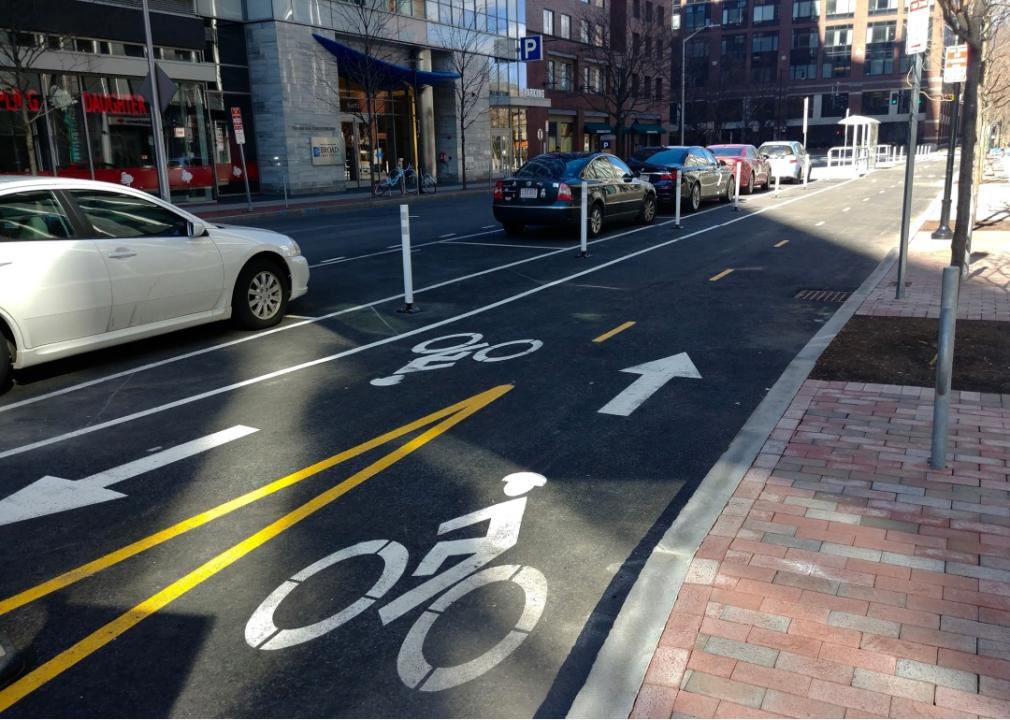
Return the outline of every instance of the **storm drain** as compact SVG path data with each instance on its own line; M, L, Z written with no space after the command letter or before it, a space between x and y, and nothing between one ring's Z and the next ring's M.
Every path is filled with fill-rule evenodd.
M795 294L794 298L799 300L820 302L841 303L845 302L852 295L852 291L824 289L802 289Z

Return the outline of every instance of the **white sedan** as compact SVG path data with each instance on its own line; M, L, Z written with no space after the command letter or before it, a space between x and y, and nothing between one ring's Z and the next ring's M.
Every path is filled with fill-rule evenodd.
M68 356L231 317L244 327L258 330L280 323L289 301L306 294L310 269L295 240L268 230L214 225L144 192L112 184L69 179L0 177L0 393L8 386L11 368L24 368Z

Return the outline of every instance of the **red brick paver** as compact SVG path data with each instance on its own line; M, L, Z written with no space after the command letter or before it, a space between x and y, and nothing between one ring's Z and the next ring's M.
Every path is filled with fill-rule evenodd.
M931 389L807 380L692 563L635 708L635 716L748 717L1010 717L1010 396L954 391L952 398L950 467L936 472L928 467L932 401Z

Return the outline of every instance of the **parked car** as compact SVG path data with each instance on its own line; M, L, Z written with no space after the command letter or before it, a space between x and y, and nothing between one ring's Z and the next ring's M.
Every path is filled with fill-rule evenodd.
M288 301L306 294L310 269L295 240L268 230L214 225L144 192L119 185L75 179L0 177L0 389L6 386L12 368L24 368L52 360L231 317L246 328L260 329L276 325L283 317Z
M800 182L804 180L804 171L808 179L810 170L810 158L802 143L795 141L771 141L762 144L758 149L759 154L769 160L773 175L778 175L783 181Z
M527 225L579 225L581 198L581 181L586 180L588 192L587 221L589 235L596 236L601 232L605 222L620 218L631 219L647 224L654 220L656 209L656 191L650 183L635 176L627 165L617 157L606 153L546 153L530 160L520 168L512 178L497 181L494 189L493 210L495 219L502 224L508 235L519 235Z
M771 166L768 160L761 157L754 145L742 144L721 144L707 147L719 160L723 164L729 167L735 174L740 174L740 190L751 195L757 185L767 190L771 179Z
M671 205L675 203L676 182L680 182L682 204L688 212L697 211L704 200L717 199L724 201L732 200L735 193L735 184L732 170L720 164L714 154L705 148L697 146L669 146L642 161L641 177L648 180L656 189L657 196L661 204Z
M667 149L668 146L647 146L640 147L633 151L626 163L636 175L641 172L647 159L657 153Z

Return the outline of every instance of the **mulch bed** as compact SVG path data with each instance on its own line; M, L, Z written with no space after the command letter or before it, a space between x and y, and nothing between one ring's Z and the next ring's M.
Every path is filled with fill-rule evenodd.
M983 219L977 219L974 228L977 231L1010 231L1010 219L987 220ZM920 232L931 232L935 230L939 227L939 222L935 220L931 220L923 223ZM950 224L950 229L954 230L954 224L952 220Z
M860 382L934 387L935 382L935 365L938 324L937 319L881 317L854 315L819 359L810 377L819 380ZM957 320L952 389L994 393L1010 393L1010 323L996 321Z

